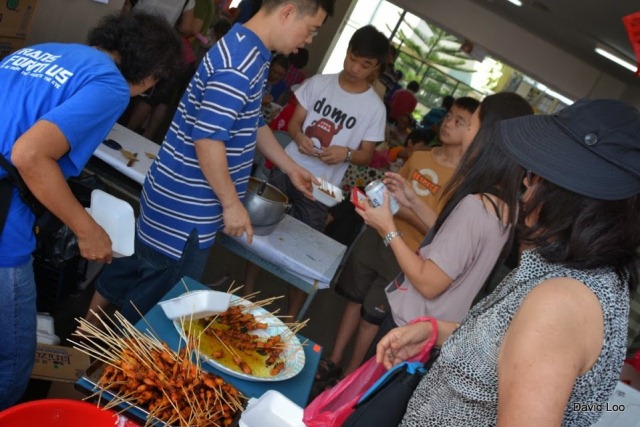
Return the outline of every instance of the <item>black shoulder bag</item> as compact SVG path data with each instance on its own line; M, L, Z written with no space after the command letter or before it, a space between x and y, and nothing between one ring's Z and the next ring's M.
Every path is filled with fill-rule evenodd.
M0 180L0 234L4 228L11 201L14 186L18 191L23 201L34 213L37 217L46 212L46 208L35 198L24 182L16 168L2 155L0 155L0 167L6 171L7 175Z
M31 192L17 170L4 156L0 155L0 167L6 171L8 175L0 179L0 235L5 225L12 198L13 188L17 189L23 202L30 208L35 215L33 230L36 237L36 249L33 255L40 257L57 266L79 255L79 249L76 236L72 233L70 229L40 203ZM69 183L73 193L77 196L74 187L82 186L82 182L72 187L73 183L70 179ZM101 188L97 183L94 188Z

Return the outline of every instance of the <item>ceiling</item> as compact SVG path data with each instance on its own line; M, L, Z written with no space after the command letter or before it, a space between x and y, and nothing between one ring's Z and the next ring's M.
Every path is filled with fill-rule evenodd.
M640 84L640 78L636 78L633 73L594 52L596 43L603 44L618 52L630 62L635 63L635 56L622 21L623 16L640 11L640 2L631 0L522 0L523 6L519 8L506 0L471 0L478 5L503 17L523 28L608 74L627 84Z

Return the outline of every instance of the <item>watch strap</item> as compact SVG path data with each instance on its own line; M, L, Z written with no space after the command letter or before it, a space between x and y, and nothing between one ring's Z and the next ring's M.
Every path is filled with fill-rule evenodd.
M388 233L383 237L383 241L385 245L385 246L389 246L392 240L397 237L401 237L403 236L402 233L396 230L397 231L392 231Z

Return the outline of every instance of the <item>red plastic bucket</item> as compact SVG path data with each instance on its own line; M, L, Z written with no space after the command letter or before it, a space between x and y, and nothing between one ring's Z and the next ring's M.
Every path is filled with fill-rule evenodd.
M117 415L112 411L99 409L96 405L81 401L64 399L46 399L33 401L17 405L0 412L0 427L80 427L113 427L117 425Z

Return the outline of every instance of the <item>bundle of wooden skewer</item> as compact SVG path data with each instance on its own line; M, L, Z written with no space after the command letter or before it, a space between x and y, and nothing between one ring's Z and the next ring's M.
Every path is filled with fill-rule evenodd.
M80 339L73 341L74 347L105 363L98 384L100 390L87 399L98 397L100 405L103 399L102 392L107 391L114 397L102 406L106 408L113 408L123 404L125 411L134 405L149 412L145 425L152 425L158 419L167 425L196 427L205 426L227 426L232 424L235 416L242 408L244 397L232 386L217 376L202 370L198 351L199 345L196 339L189 339L177 353L156 337L152 330L144 333L135 328L117 311L112 319L104 314L93 313L102 325L97 327L83 319L78 319L79 326L74 335Z

